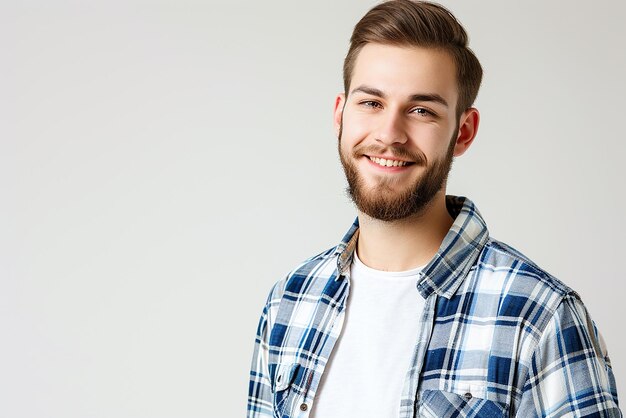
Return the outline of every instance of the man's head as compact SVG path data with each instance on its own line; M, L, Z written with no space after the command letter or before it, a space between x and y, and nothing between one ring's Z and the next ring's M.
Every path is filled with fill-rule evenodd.
M470 107L476 95L482 73L479 62L467 47L467 37L463 29L448 11L431 3L414 3L407 0L394 0L377 6L365 15L355 28L344 68L345 93L338 96L335 105L335 124L339 138L339 152L349 185L348 191L361 212L379 220L394 221L421 213L444 188L453 157L462 154L472 142L478 125L478 111Z

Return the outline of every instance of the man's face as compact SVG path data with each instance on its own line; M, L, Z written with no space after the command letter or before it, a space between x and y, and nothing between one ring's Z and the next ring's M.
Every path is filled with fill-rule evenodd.
M456 144L459 122L456 117L457 90L455 65L448 53L432 49L412 47L400 47L368 43L357 56L348 96L338 95L335 108L335 123L338 131L340 156L349 185L348 191L360 211L376 219L391 221L421 213L445 184L453 156L464 152Z

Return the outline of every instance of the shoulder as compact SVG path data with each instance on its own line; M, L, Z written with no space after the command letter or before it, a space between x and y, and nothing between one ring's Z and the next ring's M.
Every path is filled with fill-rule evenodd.
M567 295L573 295L577 297L576 292L560 280L539 266L525 255L516 249L509 245L500 241L490 238L486 244L479 259L479 268L487 270L504 272L515 277L517 283L521 285L529 286L535 289L539 287L563 297Z
M319 287L320 282L325 282L331 278L335 278L337 274L337 254L340 246L334 246L302 261L288 272L285 277L276 282L271 289L268 302L272 300L278 301L287 295L291 298L297 298L304 293L314 293Z
M498 306L500 315L517 317L533 327L538 334L544 329L564 300L576 300L580 303L580 298L574 290L539 266L519 251L509 245L497 240L490 238L480 255L476 268L474 283L479 292L494 292L498 294L500 302Z
M318 323L318 316L326 317L326 312L332 315L334 309L345 301L347 281L339 279L338 274L336 248L332 248L302 262L289 272L286 277L276 283L271 290L265 310L267 319L268 343L274 353L279 353L283 361L291 355L302 348L311 329L328 334L333 328L325 329L331 322L326 324ZM279 362L272 353L273 362ZM296 361L292 358L289 362Z

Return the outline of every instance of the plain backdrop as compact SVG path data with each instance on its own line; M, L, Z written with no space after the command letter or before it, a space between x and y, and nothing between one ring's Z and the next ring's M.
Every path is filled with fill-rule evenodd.
M245 415L248 373L257 321L270 286L300 261L338 243L356 214L345 194L332 126L332 102L341 88L341 67L353 26L374 1L214 1L186 0L0 1L0 416L9 418L158 417L237 417ZM626 368L624 242L624 100L626 96L625 3L621 1L444 1L464 24L486 72L477 103L483 119L473 148L454 163L448 193L469 196L482 212L493 236L514 246L579 292L608 343L622 401L626 403Z

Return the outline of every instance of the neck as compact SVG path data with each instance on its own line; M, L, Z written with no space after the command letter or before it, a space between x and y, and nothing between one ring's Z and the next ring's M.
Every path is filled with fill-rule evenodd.
M357 245L358 258L366 265L377 270L388 271L404 271L427 264L437 252L445 236L453 223L453 219L448 212L445 203L445 192L443 191L435 196L428 206L419 213L405 219L388 222L378 220L359 212L359 233Z

